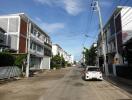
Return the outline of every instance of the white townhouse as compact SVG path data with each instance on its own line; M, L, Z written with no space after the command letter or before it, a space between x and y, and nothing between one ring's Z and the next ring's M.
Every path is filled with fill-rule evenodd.
M29 63L30 69L50 69L50 62L52 47L52 43L50 38L48 34L44 32L41 28L30 19L26 14L22 13L16 13L18 14L14 14L2 15L0 17L0 26L4 31L5 29L6 35L6 43L8 47L10 52L12 53L21 54L30 54Z
M56 44L52 44L52 55L54 56L58 54L61 56L63 56L66 62L67 61L69 63L73 63L74 61L74 57L66 52L67 51L64 51L60 45Z

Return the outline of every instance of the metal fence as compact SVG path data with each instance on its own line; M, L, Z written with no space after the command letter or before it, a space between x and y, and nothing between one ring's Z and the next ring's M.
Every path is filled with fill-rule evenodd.
M7 66L5 67L0 67L0 79L10 78L15 77L17 77L21 75L21 70L16 66Z

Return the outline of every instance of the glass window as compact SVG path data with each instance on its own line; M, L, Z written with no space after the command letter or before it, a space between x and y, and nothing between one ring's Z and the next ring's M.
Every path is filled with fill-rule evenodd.
M33 47L33 43L30 44L30 49L34 48Z
M35 29L33 32L33 35L37 36L35 35L37 35L37 31Z
M36 45L37 44L33 43L33 50L36 50Z
M31 33L33 33L33 29L34 29L33 25L31 25Z
M41 52L43 48L41 47L43 46L38 45L37 47L37 51Z

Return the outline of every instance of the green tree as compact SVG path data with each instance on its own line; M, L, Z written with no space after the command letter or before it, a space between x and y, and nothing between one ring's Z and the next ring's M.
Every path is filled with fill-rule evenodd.
M85 64L88 65L93 65L93 67L96 63L96 59L97 53L96 55L97 48L93 46L89 49L84 47L84 49L83 53L85 57Z
M61 57L61 66L64 67L66 66L66 62L62 54Z
M23 62L25 60L26 60L27 55L25 54L21 55L16 55L15 65L19 67L20 68L22 68Z
M58 55L52 56L51 61L51 68L57 68L58 69L66 66L66 62L62 54L61 57L59 53Z
M57 68L57 69L61 68L61 57L58 55L56 55L52 57L51 62L51 68Z

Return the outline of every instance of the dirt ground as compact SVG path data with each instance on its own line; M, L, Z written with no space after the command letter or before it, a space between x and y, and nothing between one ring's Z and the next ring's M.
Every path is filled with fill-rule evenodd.
M48 85L45 83L48 83L50 80L51 84L53 80L54 82L59 79L64 77L64 76L70 69L66 68L68 69L51 70L41 73L40 73L37 75L33 77L31 77L27 79L27 78L15 81L12 81L4 84L0 84L0 100L9 100L7 99L12 100L37 100L38 97L45 93L45 92L48 88ZM50 85L49 86L50 88Z
M0 85L0 100L132 100L132 99L128 94L127 96L126 92L121 90L115 86L104 80L102 81L84 81L80 72L81 72L79 68L75 67L71 67L69 68L65 68L58 70L53 70L44 72L39 74L34 77L31 77L27 79L26 78L21 80L17 81L10 82L2 85Z

